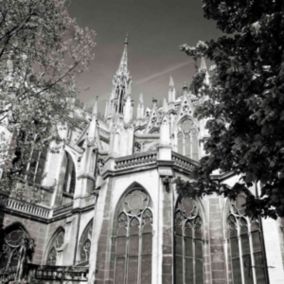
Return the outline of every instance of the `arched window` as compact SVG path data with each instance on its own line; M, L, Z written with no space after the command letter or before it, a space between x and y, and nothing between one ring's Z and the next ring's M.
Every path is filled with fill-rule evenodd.
M10 269L17 266L17 264L19 256L19 251L22 243L24 239L30 239L28 234L24 228L19 224L14 224L5 229L4 232L3 236L1 236L0 257L0 274L10 268Z
M17 145L14 154L13 167L18 168L21 178L29 184L35 184L40 185L43 177L44 169L46 160L47 152L47 146L41 143L37 135L32 134L27 131L20 131L15 138L17 141Z
M116 212L114 225L112 253L113 257L114 281L115 284L127 283L132 284L136 283L151 284L152 234L152 219L151 202L149 196L140 185L135 186L123 196L118 205Z
M43 149L40 150L35 147L32 147L31 150L28 162L26 168L26 174L25 178L29 183L38 184L40 185L42 180L47 153L46 147L43 146Z
M193 199L188 197L184 197L179 200L175 209L174 230L174 250L175 262L174 266L175 284L200 284L204 283L203 277L204 273L203 232L202 220L200 215L198 203Z
M76 177L75 167L72 158L69 153L65 152L65 156L63 162L63 167L65 168L64 175L63 188L63 192L70 193L68 194L73 194L75 189Z
M80 253L79 255L81 264L88 264L89 262L90 251L91 245L91 241L93 224L93 220L91 220L87 225L82 234L79 245L79 249Z
M194 126L192 120L188 119L184 119L179 125L178 127L177 140L177 147L178 153L179 153L190 158L197 160L198 158L198 135L197 131Z
M235 202L231 202L229 206L229 213L227 219L227 230L228 252L230 263L232 279L234 284L263 284L267 283L267 268L264 257L264 249L259 220L252 220L244 215L244 203L246 198L242 193L237 198Z
M58 253L64 243L64 241L65 231L61 228L59 228L54 234L52 238L51 239L50 244L47 255L46 264L54 266L58 264Z

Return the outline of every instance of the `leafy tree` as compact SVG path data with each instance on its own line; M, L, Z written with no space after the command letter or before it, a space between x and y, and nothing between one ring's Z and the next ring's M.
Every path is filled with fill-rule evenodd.
M247 207L247 213L254 216L260 215L276 217L277 215L284 216L284 50L284 0L202 0L203 8L206 18L216 21L218 28L224 33L217 39L198 43L194 48L186 44L181 47L187 54L196 58L204 56L214 63L209 85L205 85L203 80L206 73L203 69L196 75L192 86L203 98L203 102L196 112L197 117L207 119L207 126L210 136L205 142L205 148L207 155L201 159L201 165L198 171L198 181L190 186L193 191L200 187L202 194L216 192L231 196L235 196L238 192L243 191L248 192ZM226 172L233 172L241 176L240 180L232 189L211 178L212 172L217 169ZM255 184L261 184L261 190L260 195L250 195L248 189Z
M95 32L86 28L81 28L69 14L64 0L0 0L0 124L1 168L5 167L6 174L19 174L28 158L30 147L42 147L51 134L50 129L67 114L70 98L74 97L74 75L78 72L82 72L93 57L95 44L94 40ZM5 129L9 130L13 137L7 149L8 133L5 134Z

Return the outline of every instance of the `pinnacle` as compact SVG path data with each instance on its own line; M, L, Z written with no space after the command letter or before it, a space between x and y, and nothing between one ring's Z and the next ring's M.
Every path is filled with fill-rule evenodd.
M140 93L139 98L139 103L142 104L144 103L143 93Z
M169 79L169 87L174 87L174 81L172 76L170 76Z

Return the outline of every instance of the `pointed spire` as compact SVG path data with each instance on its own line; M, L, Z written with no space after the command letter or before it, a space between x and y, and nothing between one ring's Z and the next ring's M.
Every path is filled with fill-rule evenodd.
M174 88L174 81L172 76L170 76L169 79L169 87Z
M165 97L163 100L163 112L166 113L168 112L168 103Z
M124 42L125 45L128 45L128 34L127 32Z
M110 99L109 112L112 116L116 116L117 114L122 115L123 113L123 108L125 101L126 97L131 94L131 85L132 81L128 69L127 49L128 43L128 37L126 37L124 44L124 48L118 69L117 70L113 77L112 83L113 85Z
M128 72L128 54L127 50L128 44L128 36L127 34L124 42L124 48L120 62L118 70L117 69L117 74L127 74Z
M140 93L139 98L139 104L144 104L144 100L143 93Z
M169 81L168 99L169 103L174 102L176 98L176 92L174 84L174 81L172 76L170 76Z

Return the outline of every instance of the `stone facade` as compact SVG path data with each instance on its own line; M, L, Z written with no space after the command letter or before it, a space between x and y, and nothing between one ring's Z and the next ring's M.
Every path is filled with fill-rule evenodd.
M193 116L194 109L202 102L184 86L180 93L176 91L172 77L170 79L168 96L160 106L154 99L151 108L144 106L143 95L139 97L135 119L131 88L132 81L127 64L127 43L126 41L118 69L113 78L111 95L106 105L104 117L99 116L97 100L91 114L75 107L71 118L73 128L67 123L57 126L62 142L51 142L42 165L43 178L40 184L26 184L20 179L15 186L22 194L17 190L0 194L2 235L2 253L0 283L8 283L7 274L17 263L21 236L25 235L34 240L35 246L31 263L44 266L44 270L37 266L38 273L33 274L38 283L83 283L112 284L135 283L168 284L176 283L209 284L238 283L243 284L284 283L283 258L283 221L259 220L253 222L242 215L241 196L234 203L214 195L197 200L179 196L176 181L178 177L186 181L192 181L192 172L203 154L202 141L207 135L204 121L197 121ZM218 176L220 181L233 185L237 177L228 175ZM205 61L200 65L206 73L205 81L210 84ZM48 276L45 270L53 269L54 276ZM60 273L67 277L59 280ZM76 279L71 277L76 272Z

